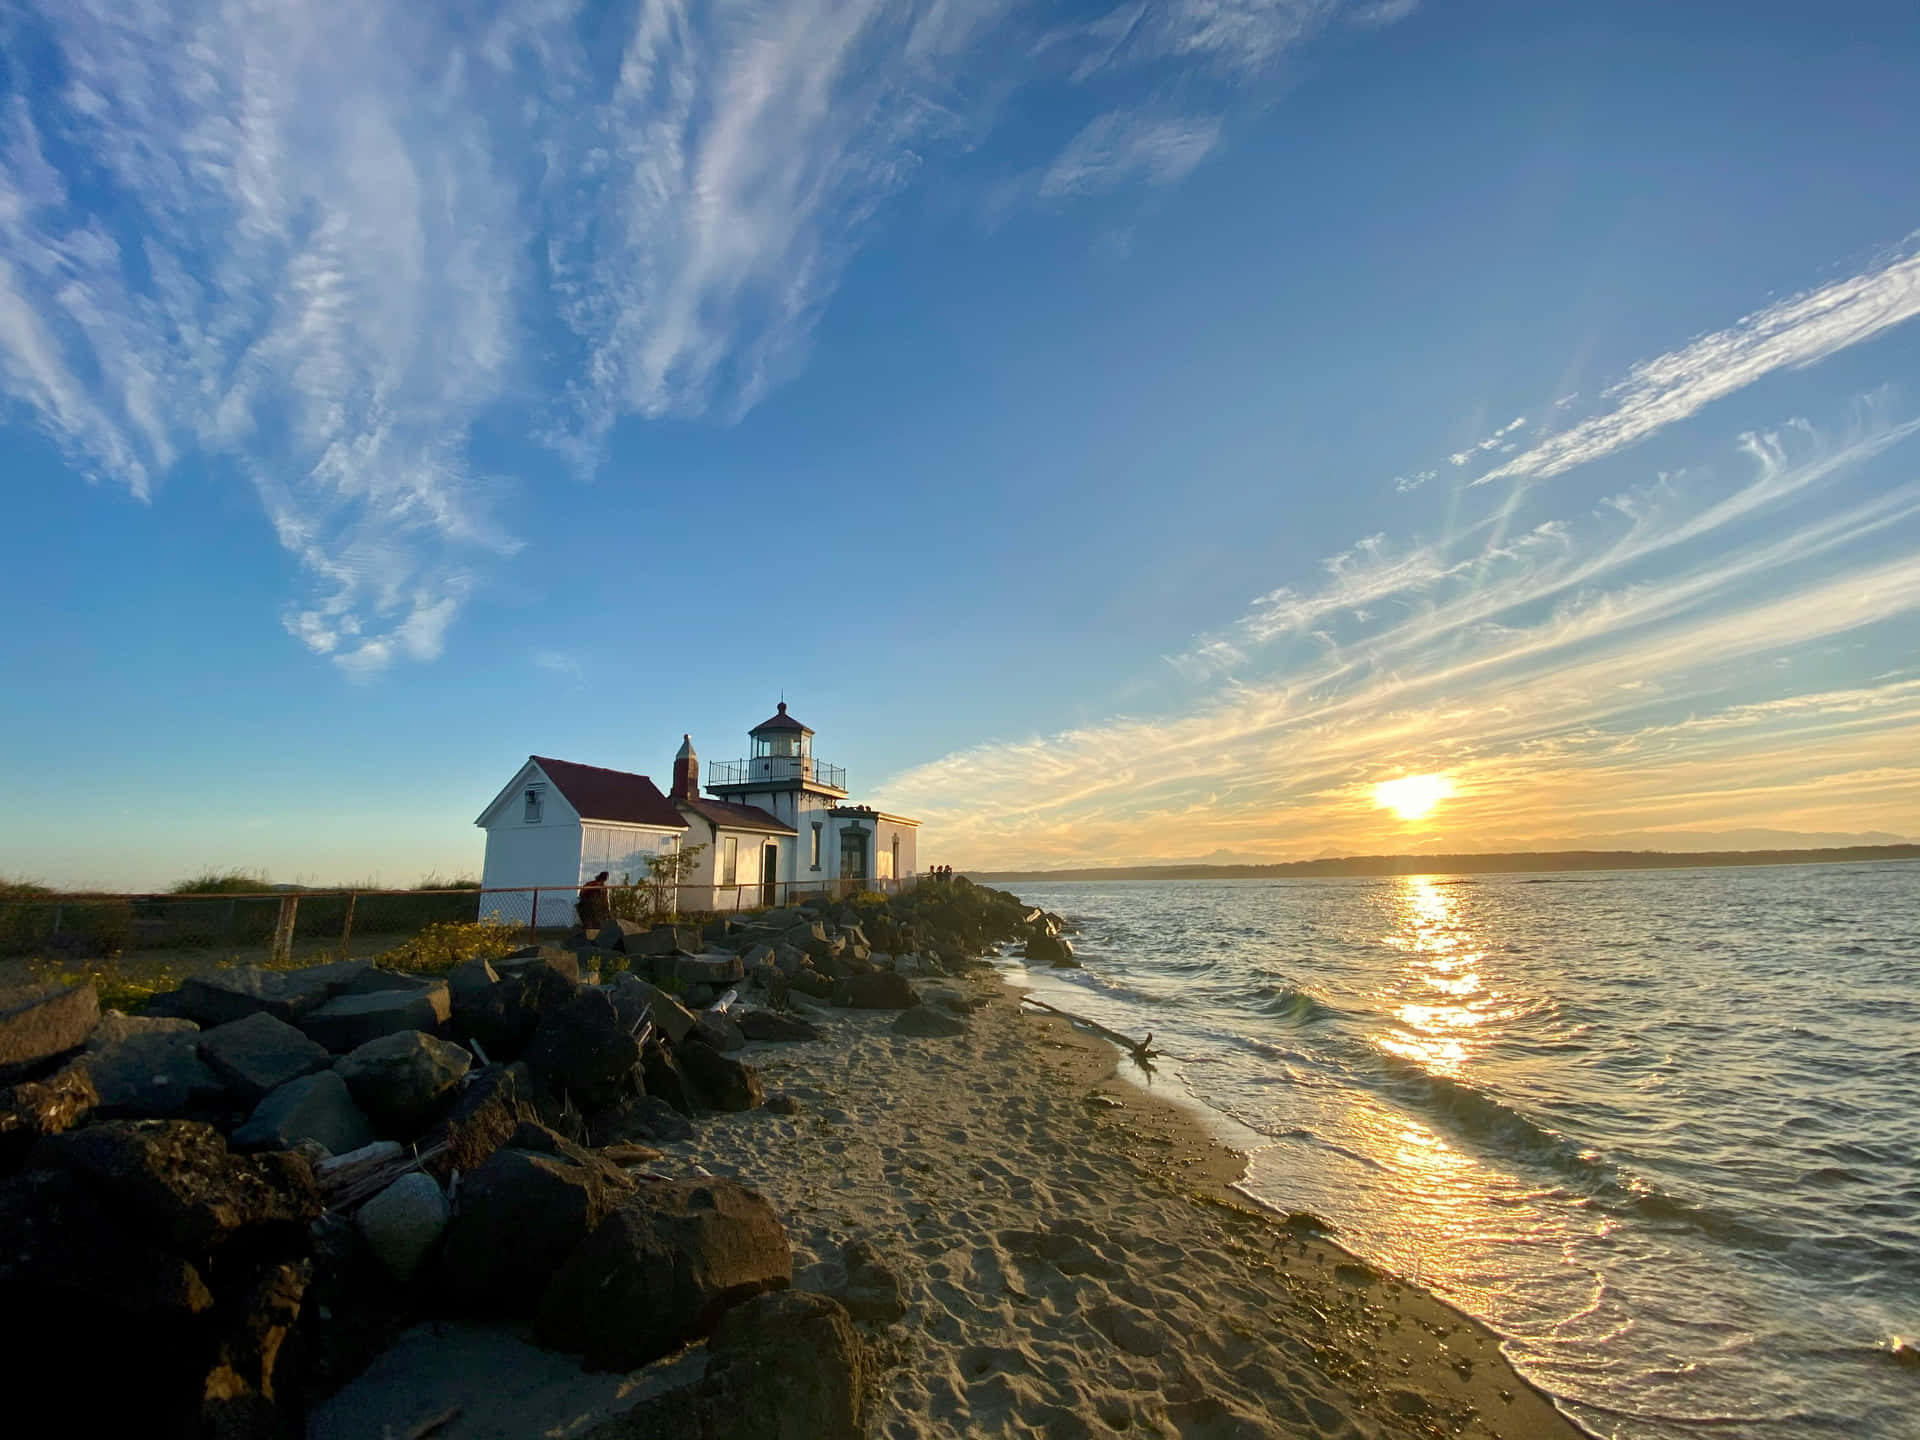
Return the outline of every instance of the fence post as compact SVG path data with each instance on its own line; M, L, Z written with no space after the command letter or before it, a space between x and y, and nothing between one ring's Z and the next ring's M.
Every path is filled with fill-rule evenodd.
M281 898L270 959L274 961L284 962L290 960L299 896L290 894Z
M358 892L350 892L347 897L341 941L341 956L343 960L349 958L351 940Z
M540 891L536 888L532 890L528 932L528 940L530 944L537 943L535 936L537 924L537 915Z
M235 899L229 898L225 908L223 943L230 945L233 941L235 916L237 903Z
M63 903L56 903L51 933L58 936L61 932L64 907Z

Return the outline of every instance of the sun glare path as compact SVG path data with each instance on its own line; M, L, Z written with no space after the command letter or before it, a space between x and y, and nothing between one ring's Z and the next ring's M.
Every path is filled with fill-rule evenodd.
M1441 800L1453 794L1453 786L1445 775L1434 773L1407 776L1375 784L1373 793L1375 805L1379 808L1391 809L1403 820L1418 820L1428 815Z

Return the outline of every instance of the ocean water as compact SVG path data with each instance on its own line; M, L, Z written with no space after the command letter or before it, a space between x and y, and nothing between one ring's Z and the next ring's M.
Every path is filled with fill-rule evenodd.
M1415 1278L1501 1333L1514 1363L1591 1433L1623 1437L1920 1437L1920 1368L1895 1357L1895 1343L1920 1336L1920 864L1891 864L1388 879L1017 884L1017 894L1073 920L1083 971L1031 971L1036 995L1136 1036L1152 1031L1165 1054L1152 1083L1221 1115L1251 1154L1245 1189L1258 1200L1323 1216L1348 1248Z

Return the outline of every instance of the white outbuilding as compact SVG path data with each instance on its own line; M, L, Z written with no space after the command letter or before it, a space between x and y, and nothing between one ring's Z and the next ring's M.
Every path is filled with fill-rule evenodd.
M844 769L813 757L813 731L788 714L784 700L774 715L748 732L749 756L708 766L703 797L700 764L689 735L674 760L672 794L663 794L648 776L532 755L475 822L488 833L482 884L483 893L479 913L546 927L571 925L579 886L604 870L614 885L647 879L649 858L697 846L677 899L680 910L729 912L778 905L797 894L895 888L917 874L917 821L849 803Z

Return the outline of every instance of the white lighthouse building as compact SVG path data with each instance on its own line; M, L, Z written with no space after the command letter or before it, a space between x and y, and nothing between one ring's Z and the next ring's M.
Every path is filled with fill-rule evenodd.
M663 794L646 775L533 756L475 821L487 834L483 890L542 889L537 924L570 923L573 891L598 872L607 869L615 883L643 878L647 856L699 846L678 898L682 910L738 911L776 905L811 892L847 893L866 888L889 890L917 873L917 821L849 803L845 769L814 758L812 730L790 715L783 700L774 715L749 731L749 756L707 765L704 797L700 792L700 763L689 735L673 760L671 793Z

